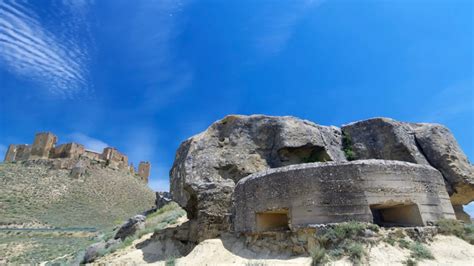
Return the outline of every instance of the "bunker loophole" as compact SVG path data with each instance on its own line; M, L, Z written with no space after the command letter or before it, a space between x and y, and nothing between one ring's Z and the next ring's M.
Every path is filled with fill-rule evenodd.
M289 223L288 210L278 210L278 211L256 212L256 220L257 230L261 232L264 231L282 231L289 230Z
M380 204L369 205L373 216L373 222L378 225L383 226L424 226L423 221L419 210L417 204L405 204L402 203L398 204L392 204L388 205Z

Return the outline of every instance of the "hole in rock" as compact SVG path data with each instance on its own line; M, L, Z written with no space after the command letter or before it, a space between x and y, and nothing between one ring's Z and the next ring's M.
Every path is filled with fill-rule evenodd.
M417 204L392 204L388 205L380 204L373 205L369 205L373 216L373 222L380 226L424 226L423 221L419 210Z
M289 230L289 223L288 210L280 210L276 211L272 211L262 212L256 213L256 217L257 231L284 231Z
M293 147L283 148L277 151L282 165L282 166L296 164L316 162L322 162L331 161L331 159L324 147L315 146L311 145L307 145L299 147Z

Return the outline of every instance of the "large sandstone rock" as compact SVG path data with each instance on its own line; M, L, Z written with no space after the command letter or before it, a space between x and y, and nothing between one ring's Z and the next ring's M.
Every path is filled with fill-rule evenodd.
M451 197L451 202L455 205L467 204L474 200L474 167L468 162L467 158L460 148L451 132L446 128L440 125L434 124L425 124L405 123L386 118L376 118L367 120L355 122L341 127L348 141L350 148L354 154L355 159L381 159L405 161L420 164L431 165L441 172L445 180L448 191Z
M342 136L339 128L320 126L308 121L302 120L292 117L276 117L260 115L244 116L231 115L213 124L205 131L183 142L177 152L173 167L170 172L171 180L171 191L173 199L183 207L197 230L190 230L198 235L190 235L190 240L198 241L208 238L212 238L229 229L230 223L231 200L236 182L248 175L265 169L310 162L325 161L346 161L344 154L341 147Z
M470 163L458 144L451 132L444 126L436 124L414 124L415 136L418 144L430 164L441 172L452 190L451 201L454 205L465 205L474 200L474 167Z

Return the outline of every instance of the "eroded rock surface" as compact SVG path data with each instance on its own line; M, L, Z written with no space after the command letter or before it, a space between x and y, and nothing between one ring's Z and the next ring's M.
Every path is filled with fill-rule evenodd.
M179 234L189 234L186 239L192 242L199 242L205 239L217 237L223 232L231 230L232 220L232 198L236 183L248 175L268 169L304 163L333 161L334 162L346 162L345 152L352 159L376 159L402 161L434 167L442 174L451 202L455 205L464 205L474 200L473 169L451 133L443 126L432 124L418 124L401 122L386 118L376 118L344 125L342 129L332 126L320 126L311 122L291 117L276 117L260 115L245 116L239 115L231 115L213 124L205 131L184 141L178 149L173 167L170 172L172 199L182 206L187 212L189 220L187 229Z
M461 149L451 132L445 127L437 124L415 123L405 123L386 118L376 118L367 120L355 122L342 127L342 131L349 140L355 159L379 159L405 161L420 164L431 165L441 172L445 180L448 191L451 197L451 202L455 205L467 204L474 200L474 169Z
M323 161L346 161L341 145L342 138L340 129L336 127L319 126L311 122L291 117L276 117L260 115L244 116L232 115L214 123L205 131L183 142L177 152L174 164L171 173L171 191L173 200L177 202L186 210L191 221L196 223L198 236L193 236L194 240L201 240L218 236L220 233L229 229L230 220L231 199L236 182L247 175L267 169L294 164Z

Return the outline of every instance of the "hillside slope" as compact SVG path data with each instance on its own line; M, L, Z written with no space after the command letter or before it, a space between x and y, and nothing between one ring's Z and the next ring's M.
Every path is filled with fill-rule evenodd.
M70 170L62 169L53 169L51 160L30 161L9 163L0 163L0 226L11 225L22 225L26 227L31 224L37 223L53 227L91 227L99 229L110 226L135 214L153 207L155 196L153 191L144 183L133 176L129 172L122 170L116 170L93 162L87 167L86 174L79 178L73 178L69 176Z
M153 207L155 198L154 192L143 182L125 170L114 169L96 161L91 160L88 164L83 175L78 178L70 176L71 170L57 168L59 158L54 160L40 160L6 163L0 163L0 249L4 255L0 262L28 263L39 262L75 252L84 248L101 235L108 232L128 218Z

